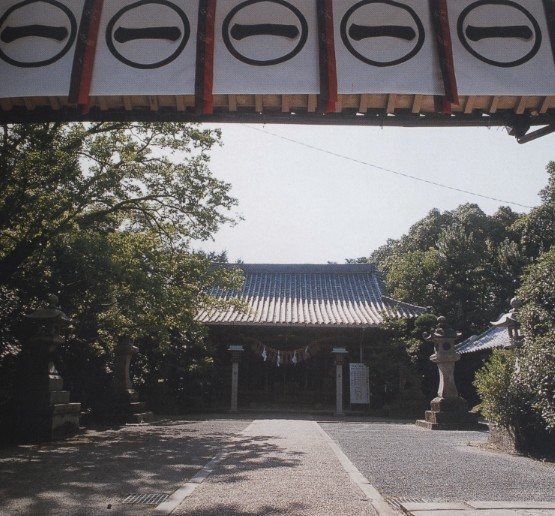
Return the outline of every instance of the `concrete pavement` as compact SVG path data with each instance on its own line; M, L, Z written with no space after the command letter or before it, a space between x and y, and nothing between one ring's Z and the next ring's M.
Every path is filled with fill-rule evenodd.
M401 506L405 513L414 516L542 516L555 514L555 502L488 502L470 501L468 502L419 503L410 502L402 503Z

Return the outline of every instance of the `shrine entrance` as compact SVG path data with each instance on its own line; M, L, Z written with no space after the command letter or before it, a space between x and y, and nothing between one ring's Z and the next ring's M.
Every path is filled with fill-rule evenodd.
M244 401L250 408L267 407L312 408L319 409L333 405L335 393L334 361L328 347L323 348L314 344L305 347L309 350L298 352L296 358L285 348L276 352L275 348L254 346L247 349L241 365L243 374L239 386Z
M320 410L333 411L336 403L336 358L331 350L336 347L346 348L349 352L347 362L358 362L360 358L361 346L366 347L368 334L359 328L348 331L328 328L300 328L274 329L266 327L247 328L241 327L224 326L211 328L211 340L219 346L221 356L227 364L223 370L229 370L230 353L226 350L232 345L242 347L239 360L238 401L239 409L269 410L316 411ZM348 366L345 366L344 382L345 403L348 403Z

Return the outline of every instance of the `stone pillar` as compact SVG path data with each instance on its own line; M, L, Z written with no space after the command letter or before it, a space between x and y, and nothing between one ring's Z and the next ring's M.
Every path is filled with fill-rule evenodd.
M440 378L437 397L431 401L431 410L425 412L425 420L418 420L416 424L421 427L428 429L455 429L478 428L477 415L468 412L467 402L459 396L454 377L455 363L461 358L455 349L455 343L460 334L450 327L445 317L439 317L437 327L431 335L424 335L424 339L434 344L435 352L429 359L438 366Z
M133 388L129 373L130 369L130 365L133 355L138 354L138 348L132 344L130 339L126 336L120 338L114 352L114 389L117 395L121 397L127 397L130 399L136 396L136 392Z
M331 352L335 355L336 373L336 406L335 415L343 415L343 365L345 361L345 357L348 353L345 348L333 348Z
M154 418L152 412L146 410L146 403L140 402L138 393L134 390L130 376L130 366L133 356L138 353L138 348L133 345L129 337L124 336L119 339L119 341L114 351L114 381L113 386L114 398L113 413L108 416L115 421L122 421L130 423L139 423L151 421Z
M63 341L60 330L69 324L70 320L59 308L57 295L49 295L47 307L38 309L26 317L30 324L29 333L23 340L23 346L19 360L15 401L16 439L20 441L45 441L66 437L79 431L80 403L69 403L70 393L63 390L63 380L56 368L53 357L55 350Z
M230 412L238 412L238 393L239 371L239 363L243 349L242 345L230 345L228 349L231 353L232 365L231 390L231 403Z

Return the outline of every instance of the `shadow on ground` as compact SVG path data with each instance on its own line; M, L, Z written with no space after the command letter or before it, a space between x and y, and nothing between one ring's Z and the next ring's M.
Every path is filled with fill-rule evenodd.
M293 456L279 457L279 446L268 443L265 436L250 437L238 434L249 424L249 420L214 419L202 421L168 420L146 425L127 426L117 429L97 429L63 442L41 445L24 445L0 450L0 514L96 514L95 510L105 510L118 504L129 494L170 493L192 477L214 457L225 449L233 441L233 449L228 456L233 464L226 481L235 482L240 481L242 472L256 468L278 468L294 466L298 460ZM231 507L215 509L209 514L236 514Z

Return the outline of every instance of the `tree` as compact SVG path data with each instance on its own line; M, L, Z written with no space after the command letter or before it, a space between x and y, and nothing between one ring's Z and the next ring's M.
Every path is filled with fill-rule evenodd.
M555 246L548 251L544 252L539 258L537 262L529 267L524 274L522 285L518 294L524 305L521 313L522 329L525 339L522 349L522 356L518 378L519 382L530 394L532 400L532 408L542 420L546 428L552 432L555 438Z
M236 202L229 194L230 186L214 178L207 169L208 151L218 140L218 134L210 131L200 131L193 126L169 123L149 124L103 122L94 124L57 124L1 126L0 135L0 282L12 281L20 269L33 258L44 254L53 239L72 229L89 229L111 231L124 228L128 231L152 229L170 246L184 247L193 239L207 239L221 224L231 222L226 213Z
M102 122L89 124L4 125L0 127L0 296L10 304L0 311L0 377L8 378L18 348L16 317L31 310L50 292L58 293L65 312L75 321L63 353L62 367L67 369L66 379L84 396L91 385L86 375L102 378L110 372L112 347L120 335L126 334L135 338L140 347L161 355L173 346L184 346L185 342L202 347L202 329L195 323L195 312L211 301L205 292L211 284L237 285L238 275L232 271L215 270L210 267L212 257L193 252L192 245L197 241L209 238L220 225L235 221L231 211L237 202L230 194L230 185L215 179L208 169L209 149L219 142L219 133L189 125L166 123L147 124ZM138 373L142 380L160 374L158 363L145 363Z
M524 264L517 241L518 234L512 227L518 216L508 208L502 208L492 216L487 216L477 205L467 204L443 213L434 208L426 217L412 226L407 234L397 241L390 241L372 254L371 258L385 274L385 279L392 296L401 300L432 307L435 312L446 316L453 325L467 334L483 330L505 305L516 289L516 280Z
M548 184L539 194L541 201L540 206L534 208L526 215L522 217L514 223L514 228L521 236L521 243L525 253L530 259L534 259L541 254L541 252L549 250L555 243L555 161L551 161L546 167L546 171L548 175Z

